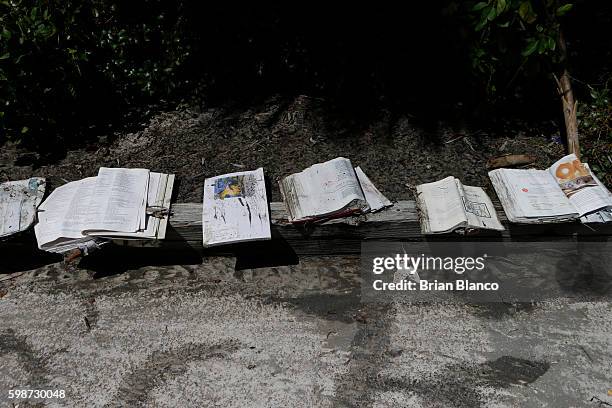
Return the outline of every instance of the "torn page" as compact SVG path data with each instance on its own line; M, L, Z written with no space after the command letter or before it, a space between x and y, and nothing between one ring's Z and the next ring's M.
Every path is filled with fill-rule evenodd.
M359 166L354 169L360 184L366 200L370 208L370 211L375 212L387 207L389 207L393 205L376 187L367 176Z
M239 172L219 176L204 180L203 212L203 246L210 246L228 243L271 239L270 221L263 169L261 168L253 171Z
M6 237L13 234L24 231L32 226L36 218L36 210L42 200L45 190L45 178L34 177L26 180L8 182L0 184L0 238Z

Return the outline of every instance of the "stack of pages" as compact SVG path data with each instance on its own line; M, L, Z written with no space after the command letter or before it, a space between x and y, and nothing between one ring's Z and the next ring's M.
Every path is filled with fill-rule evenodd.
M257 170L232 173L206 179L204 183L203 208L203 246L207 247L224 244L271 239L270 220L263 168Z
M359 167L353 168L351 161L343 157L339 157L324 163L315 164L299 173L293 174L281 180L279 184L281 193L288 212L289 221L296 223L319 221L380 210L393 204L387 198L383 196Z
M0 239L26 230L33 225L36 217L36 209L42 200L45 190L45 178L34 177L26 180L7 182L0 184Z
M526 170L512 169L499 169L489 172L490 178L510 222L531 224L538 223L551 223L578 220L581 216L584 222L605 222L608 210L612 209L612 196L606 188L592 173L586 163L581 163L573 153L564 157L545 170L530 169ZM596 215L591 214L600 212Z
M39 223L34 227L39 248L50 252L65 253L75 249L86 250L97 244L114 238L129 239L164 239L174 179L174 175L155 173L145 169L100 168L97 177L92 177L66 184L54 190L40 206L38 214Z
M496 211L489 197L482 188L464 185L456 178L450 176L442 180L417 186L417 195L416 200L420 215L421 229L424 234L434 234L447 233L457 230L475 230L479 229L504 230L497 216Z

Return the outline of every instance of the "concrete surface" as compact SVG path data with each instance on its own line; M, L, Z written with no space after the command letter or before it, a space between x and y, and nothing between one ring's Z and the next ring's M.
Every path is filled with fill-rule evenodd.
M533 305L414 305L396 302L388 305L360 303L359 257L302 258L299 265L235 271L233 258L216 258L181 266L132 260L128 271L112 267L122 260L106 259L102 266L66 267L60 263L0 276L0 400L1 406L138 407L206 407L328 407L595 407L612 405L608 390L612 388L612 307L609 302L582 302L561 298ZM65 399L8 400L9 389L64 389Z

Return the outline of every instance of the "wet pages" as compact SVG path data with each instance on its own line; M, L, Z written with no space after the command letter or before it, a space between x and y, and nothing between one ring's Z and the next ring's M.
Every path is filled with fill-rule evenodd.
M612 197L607 190L593 175L587 165L580 162L573 153L564 157L545 170L530 169L526 170L508 169L500 169L489 172L489 176L502 204L505 212L511 222L522 223L542 223L571 221L602 210L605 215L607 210L612 208Z
M0 239L26 230L33 225L36 218L36 210L42 200L45 190L45 178L34 177L26 180L7 182L0 184Z
M420 213L421 229L424 234L434 234L447 233L457 230L483 229L498 230L503 230L504 228L499 221L494 207L490 199L482 188L464 185L456 178L450 176L436 182L417 185L417 203Z
M57 188L39 207L39 222L35 228L39 248L47 251L63 253L77 248L82 249L93 246L98 242L113 238L154 239L163 239L165 235L165 228L174 179L174 175L155 173L145 169L100 168L97 178L92 177L69 183Z
M299 173L293 174L281 180L279 184L281 193L288 212L289 221L296 223L310 221L315 221L342 217L358 213L381 209L392 204L376 188L360 168L354 169L349 159L340 157L323 163L316 164Z
M203 212L202 224L203 228L203 245L207 247L222 244L271 239L270 221L263 169L259 168L253 171L237 172L206 179L204 183Z

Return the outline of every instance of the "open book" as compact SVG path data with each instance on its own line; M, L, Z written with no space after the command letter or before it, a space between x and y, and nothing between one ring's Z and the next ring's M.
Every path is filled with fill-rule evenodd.
M434 234L447 233L457 230L488 229L493 230L505 230L498 218L494 207L489 197L482 188L464 185L456 178L450 176L438 181L417 186L417 203L420 213L421 229L424 234Z
M385 198L359 167L354 169L350 161L342 156L332 160L314 165L300 172L286 177L279 182L280 190L288 212L289 221L296 223L323 220L342 217L355 214L379 210L391 205L390 201Z
M525 170L515 169L499 169L489 172L489 176L501 202L508 219L512 222L521 223L540 223L572 221L595 212L612 208L612 197L604 186L594 176L587 165L580 162L573 153L564 157L545 170L529 169Z
M33 225L36 218L36 210L42 200L45 190L45 178L34 177L26 180L7 182L0 184L0 239L26 230Z
M112 238L131 239L164 239L174 179L174 175L155 173L145 169L101 168L97 176L68 183L54 190L46 200L40 205L38 214L39 220L35 230L39 248L51 252L64 253L76 249L85 249Z
M206 179L204 183L203 210L203 246L208 247L222 244L271 239L270 221L263 168L252 171L238 172Z

